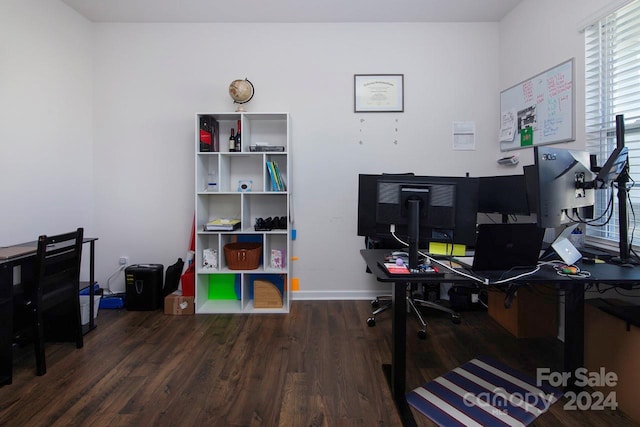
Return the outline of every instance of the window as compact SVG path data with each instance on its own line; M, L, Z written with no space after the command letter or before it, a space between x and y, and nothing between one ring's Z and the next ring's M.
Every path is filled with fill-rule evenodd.
M638 237L640 220L634 213L640 212L640 120L640 1L636 0L594 23L585 30L585 70L586 88L585 101L586 147L593 154L597 155L598 165L603 165L616 145L616 115L623 115L625 126L625 144L629 151L630 178L628 203L629 245L636 241L633 236ZM617 245L619 236L617 192L613 191L613 207L608 205L612 195L612 189L596 191L595 219L612 209L613 214L610 221L603 227L587 226L587 234L601 244ZM595 223L600 224L606 220L607 216Z

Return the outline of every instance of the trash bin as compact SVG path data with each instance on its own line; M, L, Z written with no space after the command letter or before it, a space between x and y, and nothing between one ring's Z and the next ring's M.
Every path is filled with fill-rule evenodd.
M126 293L125 306L127 310L137 311L154 310L161 308L163 305L163 276L164 268L162 264L136 264L130 266L125 269L125 279Z

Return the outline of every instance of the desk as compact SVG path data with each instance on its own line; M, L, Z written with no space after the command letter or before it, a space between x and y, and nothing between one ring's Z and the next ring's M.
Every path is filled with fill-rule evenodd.
M640 268L631 268L610 264L577 264L580 268L591 273L590 278L573 278L560 276L550 267L544 267L534 275L514 281L512 285L553 285L564 292L565 335L563 365L564 372L572 373L567 389L575 389L575 375L576 369L584 366L584 305L585 287L594 284L627 287L640 284ZM474 284L478 283L468 278L449 272L443 277L433 277L399 278L388 275L378 264L389 253L389 249L360 250L368 267L377 277L379 281L393 283L392 300L393 309L392 324L392 362L383 366L392 395L404 426L414 426L415 422L405 396L406 392L406 288L408 283L434 283ZM503 272L497 272L489 279L497 279Z
M21 250L19 254L0 260L0 385L11 384L12 380L12 358L13 316L13 284L14 280L13 271L18 265L21 269L21 279L25 277L25 273L33 266L37 248L37 241L19 244L12 247L32 247L33 251ZM90 320L87 331L95 328L94 314L94 288L95 278L94 274L95 262L95 242L99 238L91 237L83 238L83 244L88 243L90 247L89 256L89 282L80 282L79 290L89 287Z

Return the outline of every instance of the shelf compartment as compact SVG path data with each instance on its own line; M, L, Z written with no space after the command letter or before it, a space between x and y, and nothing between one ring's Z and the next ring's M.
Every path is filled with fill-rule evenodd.
M288 212L287 198L285 194L276 193L266 194L247 194L244 195L243 206L243 215L241 219L244 222L242 228L254 230L255 222L258 217L263 219L287 216Z
M261 173L264 156L260 155L239 153L235 155L223 155L221 158L221 173L219 186L221 191L226 192L240 192L240 181L251 183L251 191L262 192L265 184L264 175Z
M240 301L242 296L241 291L241 280L242 278L240 274L232 273L226 273L224 274L215 274L207 275L208 281L207 296L207 300L219 301L221 300Z
M237 121L242 117L240 113L235 114L231 113L228 114L224 113L222 114L210 114L218 121L219 127L219 139L220 153L229 153L229 144L230 130L233 128L237 132ZM241 128L241 137L243 132Z
M269 274L263 273L261 274L245 274L243 282L243 287L242 291L247 303L252 303L253 309L258 310L271 309L280 310L285 307L288 283L286 274ZM256 302L256 281L267 282L259 285L264 287L258 292L260 300Z
M254 114L250 113L244 113L243 118L244 118L242 131L243 139L243 151L249 151L249 146L258 143L267 143L273 146L285 146L285 151L288 151L288 115L284 113L263 114L259 113Z
M220 261L220 242L219 235L213 233L199 232L196 237L197 241L197 249L194 260L196 269L199 274L207 274L219 271ZM216 249L218 260L218 268L212 269L204 269L203 254L205 249Z
M197 196L197 200L196 213L197 211L196 226L198 231L202 231L205 223L216 218L242 218L241 213L241 193L233 194L211 193L199 194Z
M242 308L241 299L236 294L235 289L242 290L235 285L235 281L241 278L235 274L196 274L196 312L237 312ZM217 292L211 290L212 285L221 287Z
M221 256L219 260L219 267L220 272L245 272L262 271L264 263L264 236L261 234L241 234L233 234L221 235ZM258 268L249 270L230 270L224 252L224 246L229 243L236 243L238 242L243 242L260 243L262 246L262 250L260 256Z
M265 191L271 192L286 193L289 189L288 171L287 156L286 154L266 154L264 164L265 185L266 185ZM285 190L272 190L272 184L271 177L266 162L274 162L277 164L280 176L285 186Z
M289 261L288 256L289 252L288 239L288 234L269 234L265 240L265 243L263 247L264 251L264 268L265 272L271 273L286 272L289 267ZM272 254L272 250L280 251L281 259L280 266L276 265L274 257Z
M198 153L196 169L199 173L196 177L196 190L198 193L215 192L219 191L219 182L220 176L218 163L219 153ZM208 180L209 174L214 174L216 179L216 190L212 192L208 185Z
M242 311L242 306L241 301L223 300L197 300L196 312L205 314L208 313L222 313L220 314L229 313L238 313Z

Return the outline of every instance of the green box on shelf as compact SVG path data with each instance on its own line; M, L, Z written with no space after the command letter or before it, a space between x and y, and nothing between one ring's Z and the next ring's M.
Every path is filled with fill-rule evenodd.
M231 273L233 274L220 274L210 275L209 277L208 300L236 300L240 299L239 294L239 275Z

